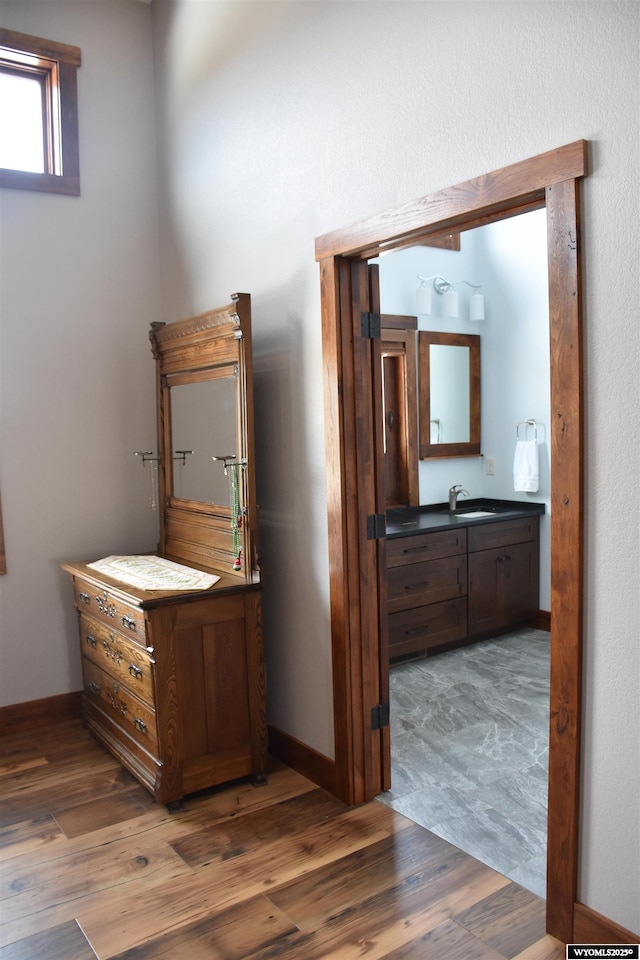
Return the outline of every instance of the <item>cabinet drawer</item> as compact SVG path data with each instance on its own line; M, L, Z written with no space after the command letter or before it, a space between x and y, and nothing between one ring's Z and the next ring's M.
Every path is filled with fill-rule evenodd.
M138 608L127 603L112 595L107 589L78 578L74 580L74 591L76 606L81 613L87 613L96 619L119 631L144 646L146 642L146 628L143 612Z
M467 591L467 560L466 555L451 557L392 568L388 573L388 612L395 613L404 610L466 595Z
M100 667L128 685L136 694L150 705L154 705L154 691L152 670L153 662L146 651L120 634L111 630L104 624L84 614L80 614L79 621L82 654L92 660Z
M85 697L83 715L87 726L109 751L135 775L153 795L162 772L162 765L159 759L142 746L121 727L113 723L103 709L100 701L94 702Z
M89 701L100 705L101 709L116 723L148 750L155 752L157 748L157 736L156 719L154 711L136 696L124 685L108 673L102 670L88 658L83 657L83 666L85 695Z
M508 521L498 521L470 527L468 531L468 550L471 552L539 539L539 516Z
M446 601L391 614L389 618L389 657L393 658L423 650L465 637L467 633L467 604L464 598Z
M456 530L446 530L412 536L402 537L387 541L387 567L389 568L457 555L465 553L467 548L466 527Z

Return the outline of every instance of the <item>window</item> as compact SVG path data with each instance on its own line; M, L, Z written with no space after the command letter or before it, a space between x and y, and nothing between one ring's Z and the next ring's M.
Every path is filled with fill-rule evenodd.
M78 143L77 95L76 73L81 61L80 48L0 28L0 187L5 187L76 195L80 193Z

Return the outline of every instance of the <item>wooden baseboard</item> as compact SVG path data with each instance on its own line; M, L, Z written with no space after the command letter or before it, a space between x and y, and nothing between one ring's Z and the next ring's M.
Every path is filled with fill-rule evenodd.
M532 618L531 625L537 629L543 630L549 633L551 628L550 620L551 616L550 611L539 610L536 617Z
M81 717L82 691L77 691L51 697L0 707L0 735L6 735L16 733L52 722Z
M269 735L269 753L329 792L336 796L337 783L335 762L275 727L270 725L268 729Z
M594 944L640 944L640 935L624 928L613 921L581 903L576 902L574 906L573 937L575 943Z

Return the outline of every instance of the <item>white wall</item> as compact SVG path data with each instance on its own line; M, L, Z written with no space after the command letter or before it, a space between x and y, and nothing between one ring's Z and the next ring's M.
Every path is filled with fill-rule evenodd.
M236 288L253 294L257 382L258 476L267 577L265 630L268 653L269 720L316 749L332 756L331 682L324 474L322 371L318 275L312 242L317 235L442 188L583 137L591 141L592 173L584 186L584 263L586 279L587 529L585 736L580 896L587 904L627 926L639 929L638 822L638 612L637 312L633 307L637 282L638 7L634 2L339 2L225 3L154 0L153 9L165 131L161 152L167 163L166 207L162 225L167 319L220 304ZM619 509L621 488L628 508Z
M79 46L83 57L78 77L81 196L77 198L6 189L0 191L1 419L1 486L8 574L0 579L0 704L7 705L81 689L76 620L69 578L60 571L61 561L89 559L115 552L152 550L157 542L157 522L147 507L147 477L133 451L155 448L154 366L148 339L149 323L159 315L159 262L150 7L131 0L94 0L84 3L50 0L2 1L2 27Z

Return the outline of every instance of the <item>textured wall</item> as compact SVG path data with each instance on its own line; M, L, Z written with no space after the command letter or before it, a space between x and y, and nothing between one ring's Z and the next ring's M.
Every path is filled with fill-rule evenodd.
M171 317L215 305L238 287L254 297L259 481L267 578L266 611L270 721L319 750L332 755L331 690L325 516L322 375L318 280L313 237L438 189L580 138L591 140L592 173L584 186L587 448L587 578L585 596L586 679L581 897L587 904L628 926L639 928L638 825L638 464L637 311L631 307L637 284L638 7L630 2L192 3L153 3L167 173L163 235L165 276L164 301Z

